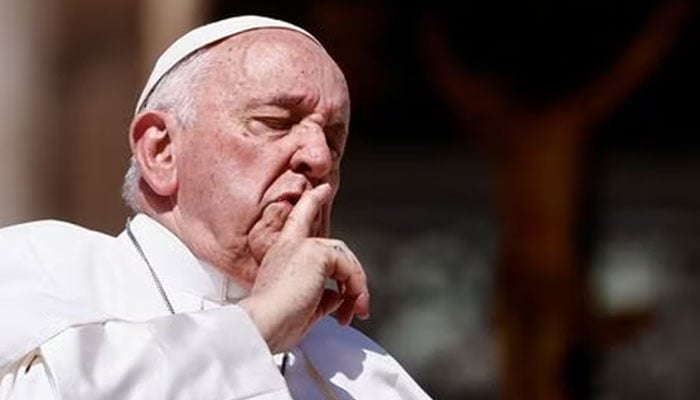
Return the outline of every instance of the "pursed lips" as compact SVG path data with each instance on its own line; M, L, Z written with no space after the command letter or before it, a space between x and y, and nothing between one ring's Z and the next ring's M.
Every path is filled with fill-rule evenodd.
M291 211L298 202L302 195L302 192L289 192L285 192L279 195L275 196L269 201L265 204L264 208L266 209L272 206L283 212L285 215L285 220L287 215Z
M296 205L296 204L301 197L302 193L290 192L286 192L277 197L272 201L275 202L287 202L293 206Z
M280 195L275 197L274 200L270 201L267 205L268 206L275 203L284 205L289 208L290 212L298 202L302 195L303 195L304 191L299 192L285 192ZM315 220L311 229L311 236L318 236L321 222L319 214L315 219Z

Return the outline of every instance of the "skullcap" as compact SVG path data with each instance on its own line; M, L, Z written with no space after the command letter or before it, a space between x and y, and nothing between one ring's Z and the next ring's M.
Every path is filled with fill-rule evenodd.
M304 34L321 45L315 37L305 30L293 24L280 20L267 17L252 15L232 17L207 24L196 28L183 35L169 46L159 57L141 93L135 109L135 113L139 112L146 100L160 80L180 62L196 51L222 39L247 31L264 28L281 28L293 30Z

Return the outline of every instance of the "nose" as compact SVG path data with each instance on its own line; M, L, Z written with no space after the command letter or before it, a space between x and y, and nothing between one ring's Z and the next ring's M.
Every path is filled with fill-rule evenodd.
M290 161L291 169L295 172L306 175L311 180L317 182L324 182L327 178L333 167L333 158L323 130L317 123L307 123L299 127L298 136L298 146Z

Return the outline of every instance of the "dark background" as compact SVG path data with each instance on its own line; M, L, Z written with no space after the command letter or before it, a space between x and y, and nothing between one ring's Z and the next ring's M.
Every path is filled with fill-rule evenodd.
M245 13L269 15L289 20L306 27L321 40L347 73L353 95L361 100L354 101L353 128L353 143L397 147L447 147L462 142L463 133L454 127L442 99L434 91L425 73L418 42L422 23L431 18L438 18L448 29L452 46L459 54L465 66L475 73L500 79L533 107L557 101L558 97L586 86L588 81L607 70L612 62L642 29L662 2L658 0L604 0L455 2L438 0L427 2L370 1L297 1L289 4L271 1L220 1L213 6L212 18ZM697 137L698 122L694 115L694 97L697 84L698 16L694 14L655 73L627 99L617 112L598 128L597 150L686 151L700 143ZM323 18L324 11L334 18Z
M372 277L374 317L371 322L357 325L389 348L436 398L498 398L501 388L496 344L490 329L499 228L494 216L493 182L482 153L431 79L420 43L426 23L436 22L445 29L452 50L465 70L509 88L514 98L530 110L539 110L583 89L605 73L645 28L663 3L657 0L527 1L454 2L437 0L428 2L367 1L363 2L215 2L211 18L248 13L276 16L305 26L320 39L346 72L353 97L353 119L343 185L336 212L336 230L358 250ZM700 376L700 354L693 350L700 323L693 310L700 305L697 249L700 196L696 184L700 171L696 91L698 87L698 15L690 15L657 65L607 117L593 125L584 150L588 174L584 215L580 234L586 244L590 287L601 311L614 312L643 309L655 315L654 323L605 352L579 355L577 367L582 368L572 398L629 399L665 398L693 399L700 388L693 377Z
M192 25L230 15L252 13L282 18L305 27L320 40L346 73L352 97L351 133L342 171L342 185L334 210L334 234L353 248L369 273L373 301L371 321L355 324L385 346L435 399L505 399L499 340L493 330L502 229L493 157L482 145L538 140L532 126L505 132L477 130L473 115L459 111L437 83L425 41L427 28L439 26L460 70L509 94L508 100L532 116L562 104L568 98L593 89L649 27L664 6L674 0L473 1L456 4L449 1L305 1L76 0L8 0L0 5L0 50L5 56L0 63L0 135L0 226L29 219L58 218L110 233L119 233L129 212L120 200L119 190L129 154L126 135L135 102L157 53ZM700 351L696 343L700 333L700 190L699 125L696 117L700 39L697 2L686 0L689 12L665 30L679 29L663 51L654 55L651 70L604 116L587 126L580 150L584 175L575 184L581 188L581 221L575 228L583 254L581 285L589 290L596 315L649 316L649 321L604 349L575 347L560 374L571 399L695 399L700 391ZM556 284L536 286L538 293L556 293ZM514 193L513 204L531 198L533 193ZM521 393L521 398L552 398ZM552 189L551 182L543 182L540 189ZM534 361L523 369L538 370ZM491 102L488 89L482 103Z

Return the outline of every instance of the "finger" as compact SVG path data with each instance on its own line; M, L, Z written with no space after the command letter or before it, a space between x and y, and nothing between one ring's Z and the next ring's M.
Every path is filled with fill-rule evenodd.
M336 314L336 318L339 324L347 326L351 323L354 315L353 308L354 310L354 299L349 299L344 301L340 306Z
M342 241L330 239L316 239L327 244L328 254L329 259L327 275L338 282L338 286L341 291L343 302L338 311L338 316L341 323L349 323L355 314L361 318L368 318L370 306L369 301L369 293L366 276L363 268L357 259L347 246Z
M334 312L338 309L342 302L342 296L337 292L331 289L325 289L323 293L320 301L316 311L315 320L317 320Z
M352 322L354 315L362 319L367 319L369 316L369 293L363 293L353 299L344 299L337 311L336 318L341 325L348 325Z
M360 263L358 259L354 253L349 247L346 243L341 240L333 239L329 239L328 241L333 249L342 253L348 257L352 262L359 265Z
M301 197L289 215L280 236L287 238L299 238L306 237L310 234L313 223L321 208L330 198L332 191L330 184L324 183L303 193Z

